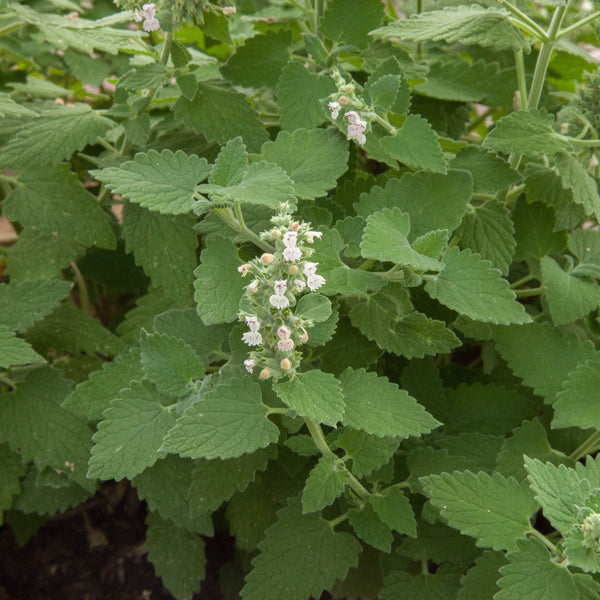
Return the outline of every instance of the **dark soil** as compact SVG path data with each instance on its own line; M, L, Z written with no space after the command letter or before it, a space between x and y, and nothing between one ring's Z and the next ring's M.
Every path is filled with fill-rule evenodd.
M52 517L22 546L17 545L10 527L0 527L0 600L172 600L173 596L165 589L146 558L145 537L146 504L139 501L133 488L124 483L105 485L99 493L82 506ZM217 532L214 538L206 539L207 577L194 600L224 600L218 585L219 572L223 564L233 559L233 538Z

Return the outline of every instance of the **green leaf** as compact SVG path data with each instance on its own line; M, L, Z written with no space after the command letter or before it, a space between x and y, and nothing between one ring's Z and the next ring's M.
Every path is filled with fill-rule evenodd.
M31 227L27 227L21 231L15 244L10 247L7 262L8 266L7 270L12 282L27 280L52 279L58 275L60 271L76 260L85 250L84 246L65 237L60 235L42 231ZM31 256L37 256L36 262L31 260Z
M469 146L458 153L450 163L450 167L469 171L473 177L473 191L479 193L488 193L493 194L519 182L521 175L515 170L503 159L492 152L478 146Z
M553 527L565 535L577 521L577 516L581 507L585 506L585 501L591 493L591 483L586 479L580 478L578 473L573 469L568 468L564 465L556 466L550 463L543 463L539 460L525 456L524 460L530 486L536 495L536 498L541 505L546 519L550 521Z
M570 323L583 317L600 305L600 288L596 281L583 279L566 272L560 267L554 259L547 256L541 259L542 280L550 314L555 325L562 325Z
M57 167L44 167L29 171L23 171L19 177L19 185L8 194L3 202L4 214L11 220L17 221L24 226L30 226L51 234L57 234L87 247L94 245L104 248L115 249L115 238L108 217L100 207L94 197L82 187L76 175L71 172L68 165L61 165Z
M410 503L407 497L399 487L389 487L370 496L369 501L374 510L383 522L390 528L401 534L413 537L417 536L415 517Z
M370 474L379 469L388 463L398 449L400 442L397 438L389 437L380 437L366 433L364 431L346 428L335 439L334 446L343 449L346 454L351 460L351 472L358 477L362 477ZM313 449L315 446L310 437Z
M251 164L244 174L239 183L225 187L208 184L201 184L196 188L200 193L210 195L215 202L229 201L267 206L273 208L284 202L295 204L294 186L293 182L283 169L271 162L261 161Z
M600 585L588 575L582 574L573 574L565 567L556 563L551 554L541 541L532 538L527 540L522 539L516 540L516 550L507 555L509 564L500 568L502 577L497 584L502 590L495 595L496 600L521 600L525 597L532 600L562 600L566 598L574 600L593 600L600 597Z
M237 249L232 241L223 237L209 236L206 240L204 249L201 254L200 264L194 272L194 285L195 291L194 298L197 304L198 313L205 325L210 325L229 322L237 319L240 300L244 292L245 283L237 271L239 264Z
M299 499L291 499L286 507L278 512L278 521L266 531L266 535L259 545L260 554L252 560L253 569L246 578L246 584L241 593L243 600L264 600L268 598L284 598L288 600L305 600L312 595L319 597L323 589L330 589L336 579L343 580L346 576L348 569L357 565L361 547L359 543L350 533L336 533L328 522L320 518L318 514L303 515Z
M490 435L477 432L465 432L455 436L447 436L436 442L437 446L447 450L452 455L464 456L474 461L479 469L490 473L496 469L496 457L504 441L504 437L500 435Z
M292 132L302 128L310 129L319 126L327 117L320 101L336 91L336 86L329 76L311 72L298 62L290 61L282 71L277 87L277 99L280 109L280 120L282 130Z
M516 153L534 157L543 156L550 156L570 148L570 144L553 131L554 115L540 111L529 110L514 112L502 118L497 122L495 127L484 140L483 145L497 152Z
M387 261L410 266L418 270L432 270L439 271L442 267L440 262L429 257L421 254L412 248L407 237L410 230L410 216L397 208L393 209L386 209L372 214L367 218L367 222L360 245L361 255L365 258Z
M8 445L4 443L0 445L0 480L3 484L0 488L0 524L3 524L2 513L12 506L13 497L17 495L21 490L20 479L25 473L26 470L23 464L19 453L11 451Z
M104 413L104 419L98 424L98 429L93 438L94 443L89 464L88 477L104 480L112 479L119 481L124 478L132 479L146 468L151 466L160 458L167 454L159 450L165 435L175 424L175 418L165 406L169 400L169 396L164 396L149 383L133 381L129 387L121 390L118 398L114 399Z
M174 396L184 396L193 388L193 380L202 378L205 372L205 366L190 345L177 338L164 334L147 334L143 332L140 342L142 367L146 378L157 386L159 391Z
M357 536L371 546L385 552L390 553L393 539L393 535L387 525L381 520L377 514L369 504L363 504L359 508L351 509L348 513L348 519L354 530Z
M390 110L402 114L408 111L410 100L410 89L405 79L399 74L388 73L380 76L376 74L371 74L364 88L364 92L370 105L375 108L385 111ZM404 105L398 109L399 103Z
M386 208L398 207L401 211L409 214L411 227L411 240L434 230L445 229L452 231L458 227L462 220L473 193L473 183L471 175L463 171L449 170L447 175L422 171L404 174L401 179L391 178L383 189L377 185L367 194L361 194L360 202L355 204L356 212L366 218L371 214Z
M218 458L211 460L200 459L195 462L189 491L190 511L192 515L214 512L224 501L228 500L237 492L243 492L250 483L254 481L259 471L264 471L270 458L274 458L276 454L274 445L265 449L261 449L251 454L245 454L238 458L223 460Z
M206 514L191 517L188 495L194 465L193 461L180 458L174 455L170 455L158 461L152 466L146 469L131 482L137 489L138 497L142 500L146 500L150 511L157 511L163 519L174 521L176 525L189 531L205 535L212 536L214 531L210 515Z
M19 450L24 461L33 460L39 471L47 467L61 470L71 479L87 490L94 489L94 483L86 479L87 464L92 443L92 433L85 420L72 414L61 408L60 404L71 390L71 383L62 379L58 371L47 367L30 371L24 381L20 383L16 391L4 394L0 407L0 434L9 444L12 450Z
M490 8L486 9L476 5L469 6L446 7L442 10L421 13L413 15L408 20L398 21L372 32L376 37L384 39L395 38L419 42L443 40L448 43L458 42L465 45L479 45L485 47L490 46L497 50L511 49L529 51L529 44L518 27L510 20L508 11L500 9Z
M150 210L173 215L183 214L191 211L195 186L206 178L210 171L207 161L194 155L189 156L180 150L174 153L169 150L164 150L160 153L150 149L147 153L137 153L133 161L129 161L121 165L91 172L94 177L105 184L110 190L121 195L125 198Z
M46 362L44 358L34 351L26 341L16 336L14 332L3 325L0 325L0 368L7 368L14 366L30 364L38 364Z
M343 424L382 437L388 436L405 438L411 436L419 436L439 426L439 422L435 419L404 390L399 389L397 385L391 382L385 377L379 377L374 373L368 372L364 369L354 370L349 368L340 375L340 381L346 402L346 408L343 418Z
M122 233L128 253L133 252L136 264L142 267L154 284L161 287L171 298L190 298L193 271L197 264L196 251L198 240L192 226L194 221L189 215L163 215L150 211L129 202L124 206Z
M332 313L332 308L331 301L323 295L316 293L311 293L303 296L298 300L294 314L298 317L312 321L316 323L321 323L327 320Z
M276 86L282 71L289 59L289 47L292 41L292 37L290 31L282 29L278 31L270 30L263 34L256 35L247 39L244 44L238 47L221 70L225 78L240 86L249 87L272 87Z
M0 93L0 117L18 118L25 117L36 118L37 113L12 100L8 94L4 93Z
M445 174L447 170L447 164L435 133L428 121L418 115L409 115L395 135L383 137L380 144L390 155L401 163L413 168L422 169Z
M392 571L384 580L384 585L380 596L381 600L393 600L404 597L414 600L444 600L448 598L454 598L459 586L459 574L455 572L446 572L442 569L437 571L434 575L428 574L413 575L403 571Z
M588 263L600 265L600 232L592 229L579 229L569 232L568 243L569 250L575 255L580 263Z
M499 568L506 564L506 560L503 553L486 551L475 561L475 565L471 567L461 579L461 587L458 593L456 600L491 600L499 590L497 583L500 575Z
M336 461L327 456L323 456L311 471L307 479L302 495L302 509L304 514L311 513L320 510L333 503L337 497L342 494L349 479L348 471Z
M24 167L31 169L54 166L71 157L74 152L83 150L88 144L94 143L99 136L103 136L108 130L116 126L115 122L94 111L85 103L79 103L74 106L57 106L44 112L36 119L25 124L19 132L11 138L0 156L0 161L5 168L16 169Z
M585 167L578 161L576 156L566 153L560 153L557 157L557 169L562 181L562 188L571 190L573 201L578 204L582 205L587 215L593 216L597 219L600 218L600 195L599 195L596 181L587 171Z
M203 134L209 141L225 144L229 139L239 136L243 138L250 151L258 151L268 137L260 121L257 113L243 95L225 89L214 87L204 83L198 83L199 88L195 98L191 101L182 96L176 103L174 109L176 118L199 133Z
M571 372L563 383L563 389L558 391L554 405L554 418L552 422L552 428L558 428L579 427L583 429L593 428L600 429L600 404L597 393L598 383L600 376L600 363L598 359L585 362L579 365Z
M561 254L566 244L566 232L554 232L555 216L551 207L546 206L540 202L528 203L524 198L520 198L517 202L513 215L513 219L515 226L515 237L517 244L513 261L518 262L530 257L539 258L551 254Z
M241 183L249 167L248 155L243 139L239 136L228 141L222 148L214 163L208 180L209 184L224 187L235 186Z
M72 286L70 282L55 280L49 281L35 281L13 282L9 284L0 284L0 304L2 308L0 315L0 325L16 331L23 331L52 312L69 293Z
M104 410L108 408L112 400L118 398L121 390L128 387L133 380L142 380L143 374L139 348L133 347L128 351L115 357L114 361L105 363L101 369L92 373L87 381L80 383L70 395L64 401L61 406L74 414L82 416L91 421L102 420Z
M260 386L249 377L242 379L232 379L228 384L220 384L192 405L178 420L174 428L169 432L161 449L193 458L235 458L255 451L277 441L280 431L268 418L268 408L263 404Z
M336 186L336 180L346 172L349 153L347 142L336 132L332 130L314 129L310 130L299 129L291 133L284 131L280 132L274 142L268 142L263 145L261 151L261 157L278 165L287 173L294 183L295 193L301 197L308 198L316 198L327 195L327 191Z
M491 476L484 472L475 474L469 471L460 472L456 471L452 474L447 473L422 477L420 481L426 493L431 499L432 504L440 509L441 514L451 526L457 528L464 534L477 538L479 547L490 547L495 550L516 549L515 538L523 537L530 528L529 516L537 507L527 487L520 486L514 478L507 479L497 473Z
M153 62L146 64L137 66L120 78L118 86L126 90L149 90L158 87L163 87L168 81L165 66L162 62Z
M301 416L322 423L333 426L343 418L345 403L339 381L332 375L316 369L296 374L284 383L279 382L273 385L273 389L281 400Z
M155 572L162 580L165 586L177 600L191 600L194 594L200 591L200 582L205 578L205 543L198 535L180 527L174 527L172 522L164 520L155 513L150 513L146 518L147 530L146 545L148 549L148 558L153 565Z
M360 2L349 4L343 0L333 0L327 4L327 8L319 23L319 32L331 41L363 48L369 43L368 33L377 27L383 22L384 14L384 7L376 0L364 0Z
M460 237L462 247L467 247L475 253L479 254L482 259L490 261L494 267L498 268L503 275L507 275L515 251L516 241L514 236L515 228L508 209L505 204L497 200L493 199L468 211L456 233Z
M536 323L518 327L495 328L494 335L500 355L504 358L515 375L523 380L524 385L530 387L548 403L553 404L557 394L561 389L562 384L578 366L588 360L596 359L598 354L593 345L587 340L582 340L574 333L566 333L546 323Z
M443 271L426 282L425 289L431 297L459 313L475 320L499 324L520 323L529 323L531 319L521 304L517 303L514 292L510 289L507 281L501 278L501 273L492 267L489 261L481 260L479 256L466 249L462 251L455 247L447 249L442 258L444 265Z

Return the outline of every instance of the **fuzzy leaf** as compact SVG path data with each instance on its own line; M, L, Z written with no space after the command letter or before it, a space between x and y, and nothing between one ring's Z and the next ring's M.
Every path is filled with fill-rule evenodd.
M370 504L381 519L385 523L392 529L399 533L415 537L417 536L416 523L413 510L407 497L399 487L391 487L370 496L369 501Z
M368 33L377 27L383 22L384 14L383 6L376 0L363 0L357 3L348 4L345 0L333 0L327 4L327 8L319 24L320 33L332 41L355 46L363 49L369 42Z
M574 203L582 205L587 215L593 216L597 219L600 218L600 195L599 195L596 181L587 171L585 167L577 160L576 156L566 153L560 153L557 158L557 169L561 177L563 189L571 189Z
M4 326L0 324L0 368L7 368L20 365L45 363L45 359L36 352L33 349L26 341L21 338L17 337L15 333Z
M307 479L302 495L302 501L303 513L306 514L320 510L333 503L337 497L342 494L349 479L348 473L345 468L341 467L329 457L323 456L311 471Z
M521 178L520 174L515 170L509 166L508 162L495 154L480 147L473 146L469 146L458 153L450 163L450 166L455 169L461 169L469 171L473 177L474 187L474 192L489 193L495 193L517 183Z
M552 422L552 428L558 428L579 427L583 429L593 428L600 429L600 399L598 395L598 381L600 381L600 363L597 359L584 362L569 374L567 379L563 383L563 389L557 393L554 408L554 418Z
M348 519L354 530L357 536L371 546L387 553L391 551L393 536L388 526L381 520L377 514L369 504L364 504L360 508L352 509L348 512Z
M475 561L475 565L468 570L461 580L461 587L456 600L473 600L492 599L499 590L497 582L500 576L499 570L506 562L503 553L486 551Z

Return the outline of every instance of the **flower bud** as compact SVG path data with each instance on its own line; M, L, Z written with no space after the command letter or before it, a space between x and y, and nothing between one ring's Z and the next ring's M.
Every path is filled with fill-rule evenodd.
M298 273L299 271L298 267L295 265L291 265L288 270L290 274L294 275Z
M269 369L267 368L263 368L260 373L259 376L261 379L268 379L271 377L271 373Z
M291 367L292 366L290 360L286 358L285 358L280 361L280 365L281 369L285 370L289 370Z
M272 229L274 230L271 230L271 236L275 239L277 239L281 237L281 233L280 230L276 229Z
M348 99L346 96L342 95L343 96L340 96L338 100L341 105L344 106L348 104Z
M303 327L301 327L302 333L301 337L301 341L302 343L306 343L308 340L308 334L305 328Z
M261 255L260 259L264 266L268 266L270 264L274 261L274 256L269 253L265 253Z
M300 225L299 222L293 222L291 227L292 227L293 230L296 231L298 230Z

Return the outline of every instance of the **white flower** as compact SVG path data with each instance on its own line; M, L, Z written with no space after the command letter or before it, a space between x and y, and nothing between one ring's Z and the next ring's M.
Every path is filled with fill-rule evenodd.
M243 334L242 340L250 346L260 345L262 342L262 338L261 334L257 331L250 331Z
M284 257L287 262L293 262L301 260L302 256L301 248L296 247L288 247L284 249L283 254Z
M322 232L314 231L307 231L305 235L307 239L308 243L313 243L315 238L320 240L322 237Z
M277 333L278 337L282 340L287 339L290 337L290 331L286 326L282 326L278 329Z
M283 241L284 245L288 248L292 248L296 246L297 240L297 235L298 235L296 231L288 231L284 234L283 239Z
M580 8L580 10L584 12L588 12L593 10L593 3L589 0L585 0L581 3Z
M274 283L274 290L277 295L284 295L287 289L287 281L285 280L276 280Z
M257 332L260 327L260 323L257 317L252 316L250 317L246 317L245 322L251 332Z
M275 294L270 296L269 300L270 304L276 308L282 309L289 306L289 301L287 297L282 295Z
M255 279L247 286L247 289L249 293L254 293L258 290L259 282L259 281Z
M356 140L361 146L366 142L366 138L363 132L367 129L367 122L361 119L359 114L354 111L350 111L344 114L349 122L347 133L347 140Z
M155 4L151 3L142 5L142 12L140 13L136 12L135 17L134 16L136 22L140 22L143 21L142 26L144 30L148 32L156 30L160 28L160 23L155 17L156 11Z
M305 282L299 279L295 279L294 282L296 289L297 292L302 292L306 286Z
M334 120L338 118L339 113L341 109L341 107L340 103L336 101L333 101L328 103L328 108L331 112L331 116Z
M253 359L248 359L244 361L244 365L245 367L249 373L252 373L254 368L256 364L256 361Z
M222 7L221 10L223 14L223 15L228 16L237 12L237 10L235 6L230 6L228 7Z
M362 119L361 121L360 115L355 111L350 111L345 113L345 118L348 119L349 123L353 125L357 125L362 123L366 124Z
M315 291L324 285L327 281L320 275L315 275L311 275L307 277L307 284L311 291Z
M278 349L282 351L291 351L294 347L294 342L290 338L286 338L279 341L277 345Z
M593 155L592 155L590 159L589 164L591 167L595 167L598 166L599 162L598 159L595 154Z
M243 276L241 277L245 277L249 271L249 270L251 267L252 266L248 263L242 265L237 268L238 272Z
M315 275L316 273L316 269L318 265L318 263L310 262L306 262L304 265L304 274L307 276Z

